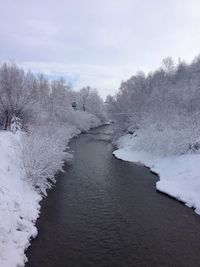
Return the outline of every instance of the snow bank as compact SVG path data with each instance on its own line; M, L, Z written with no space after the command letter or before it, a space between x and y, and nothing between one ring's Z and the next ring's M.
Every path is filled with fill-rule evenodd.
M160 191L165 193L185 203L188 207L192 207L195 209L196 213L200 214L200 154L190 154L170 156L165 157L157 156L152 153L141 151L134 151L133 146L132 147L134 136L129 135L125 135L118 141L119 149L113 152L116 157L120 159L132 162L141 163L151 168L151 170L159 175L160 180L156 184L156 188Z
M19 134L14 134L7 132L0 132L0 266L5 267L23 266L23 264L26 259L24 255L24 251L29 244L29 240L31 236L36 236L37 230L34 225L39 213L39 201L41 200L41 196L27 183L23 176L23 170L21 169L22 163L15 150L15 144L20 138Z
M70 139L81 132L100 125L100 120L95 116L87 114L82 114L82 117L76 120L73 126L68 124L57 133L54 127L54 133L40 129L37 130L44 135L36 134L27 136L19 132L15 134L8 132L0 132L0 266L5 267L10 267L23 266L27 259L24 252L30 244L30 239L37 235L37 230L35 226L36 219L38 218L40 210L40 202L42 199L41 193L44 193L47 187L45 184L46 180L45 178L47 166L49 167L48 171L52 176L63 165L67 152L64 151ZM38 190L38 185L37 188L33 186L32 180L27 177L27 172L35 176L34 179L39 179L38 175L42 174L41 180L45 183L39 185L42 189L43 186L45 190ZM53 149L50 153L50 158L42 152L47 147ZM55 162L52 170L50 160L51 156ZM45 159L41 165L37 159L37 155L39 159ZM25 147L26 153L22 154L21 148ZM52 144L51 141L57 140L62 140L57 143ZM44 141L40 143L38 137ZM58 134L65 135L62 137ZM45 138L47 139L44 143Z

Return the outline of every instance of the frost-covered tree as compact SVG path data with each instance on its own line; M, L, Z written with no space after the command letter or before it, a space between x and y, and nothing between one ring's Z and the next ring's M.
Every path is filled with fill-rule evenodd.
M146 75L138 73L126 81L122 82L118 92L114 97L109 99L109 111L118 123L120 128L130 132L137 131L140 138L135 139L137 144L137 149L150 150L154 149L158 153L166 154L167 153L183 153L187 151L194 151L199 147L200 127L199 119L200 111L199 102L200 104L200 57L195 58L191 64L187 64L180 60L176 65L170 56L163 60L162 65L159 69Z
M100 125L105 119L105 110L103 101L95 90L88 87L78 91L73 91L70 85L63 79L51 81L46 78L43 74L35 75L30 71L26 72L13 62L0 64L0 121L4 126L4 130L10 130L15 133L22 129L20 148L20 155L23 160L23 166L25 176L38 190L44 194L54 180L54 176L57 171L62 169L65 160L68 160L72 157L66 151L66 147L69 140L72 136L81 132Z
M53 81L51 84L50 103L51 103L50 108L50 113L52 118L54 116L57 121L62 122L66 122L68 119L69 113L71 113L72 112L71 97L70 91L71 89L64 79L61 79L57 81Z
M9 129L11 124L12 117L19 117L23 121L30 112L31 106L33 102L34 80L29 73L25 74L25 72L21 69L14 63L4 63L0 68L0 111L4 114L5 118L4 129Z
M106 110L105 105L103 101L99 95L96 89L90 88L92 87L87 86L78 91L76 97L78 111L79 110L85 111L94 115L98 117L103 121L105 121L107 116L106 115Z

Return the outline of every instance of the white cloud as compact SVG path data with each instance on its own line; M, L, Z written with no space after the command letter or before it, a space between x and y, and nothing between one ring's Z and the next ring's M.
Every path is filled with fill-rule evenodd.
M104 98L109 94L113 94L117 90L119 86L121 81L129 78L137 69L133 69L129 66L122 67L116 66L93 65L87 64L70 64L51 62L22 62L18 64L26 70L31 69L34 73L38 73L42 72L49 76L58 77L62 76L67 77L68 81L76 80L74 87L75 89L79 89L85 86L89 85L93 87L98 89L100 94Z
M176 59L180 57L189 61L200 52L200 18L199 14L200 6L200 0L104 0L100 1L94 0L42 0L22 0L16 1L9 0L1 2L0 17L0 33L1 37L0 50L0 59L14 59L18 62L25 62L30 66L39 68L43 71L63 74L64 70L79 78L76 87L88 84L97 87L102 95L115 91L119 86L121 80L127 78L142 68L149 70L158 67L162 59L167 56L172 56Z

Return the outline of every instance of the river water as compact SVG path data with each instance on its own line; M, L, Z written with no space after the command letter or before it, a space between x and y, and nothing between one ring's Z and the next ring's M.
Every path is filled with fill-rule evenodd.
M147 169L132 163L119 160L112 155L111 132L113 126L103 126L80 136L72 141L70 146L74 153L74 159L71 165L66 166L66 173L58 174L56 187L49 192L48 196L42 203L41 215L37 223L39 234L27 252L29 261L25 267L110 267L160 266L195 267L200 266L200 216L195 215L193 211L177 201L157 192L155 188L157 177Z

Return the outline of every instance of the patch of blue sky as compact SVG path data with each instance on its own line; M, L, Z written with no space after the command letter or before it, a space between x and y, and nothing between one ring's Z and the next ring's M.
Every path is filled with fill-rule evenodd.
M68 83L74 87L76 87L78 84L80 80L80 79L79 75L75 74L74 75L60 74L45 74L45 75L48 79L53 81L54 80L65 79L67 83Z

